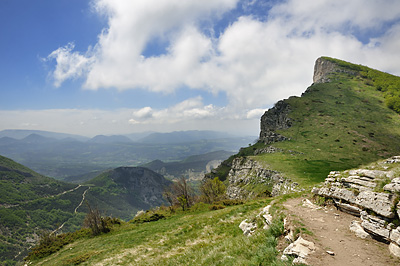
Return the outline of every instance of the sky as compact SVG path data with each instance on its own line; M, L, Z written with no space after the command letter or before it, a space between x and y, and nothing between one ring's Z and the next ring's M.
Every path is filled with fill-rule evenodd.
M259 135L260 116L277 101L292 96L299 96L312 84L313 68L316 59L321 56L328 56L367 66L400 76L400 1L394 0L207 0L0 0L0 129L24 129L43 130L93 136L101 134L124 134L147 131L209 130L224 131L241 135Z

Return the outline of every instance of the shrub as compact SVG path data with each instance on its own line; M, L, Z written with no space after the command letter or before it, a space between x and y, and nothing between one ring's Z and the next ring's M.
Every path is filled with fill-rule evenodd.
M215 210L224 209L225 207L226 206L214 204L210 206L209 209L211 210Z
M89 211L86 216L84 220L84 227L89 228L91 231L93 236L99 235L101 233L107 233L111 230L112 218L110 217L105 218L101 216L100 212L97 208L93 209L92 208L87 201L87 204Z
M24 260L34 260L46 257L56 252L66 245L73 242L78 239L84 237L88 236L90 231L86 229L82 229L71 233L56 235L49 231L45 231L41 232L40 237L39 244L31 249L30 253L28 255Z
M147 213L143 214L134 218L132 221L134 223L141 223L157 221L161 219L165 219L166 217L165 215L158 213Z
M220 181L218 177L213 178L215 179L208 179L204 181L200 188L202 200L206 202L207 203L211 203L224 199L226 194L226 186L222 183L224 182Z
M216 202L216 204L221 204L225 206L231 206L242 205L244 202L242 200L236 199L226 199Z

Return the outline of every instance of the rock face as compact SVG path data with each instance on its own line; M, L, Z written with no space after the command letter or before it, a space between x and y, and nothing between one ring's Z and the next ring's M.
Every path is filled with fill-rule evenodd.
M313 188L312 192L317 195L332 199L339 210L341 210L361 218L361 225L355 221L350 225L350 230L356 233L357 236L364 238L371 237L383 242L390 243L390 249L393 255L400 256L400 228L395 226L398 222L400 210L399 202L400 178L396 174L400 168L400 156L396 156L370 166L369 169L359 169L340 172L333 171L328 175L323 186L319 188Z
M330 75L333 73L338 72L342 72L347 73L351 75L356 75L356 72L348 69L342 68L334 62L327 60L322 57L317 59L314 66L314 70L313 83L325 83L330 82Z
M269 188L272 196L283 194L294 191L298 191L298 184L284 177L278 172L267 168L257 161L248 158L240 157L233 160L231 169L228 175L229 185L227 189L227 196L231 199L243 199L250 198L253 196L258 196L250 189L246 189L247 187L256 185L258 186L263 185Z
M276 103L274 107L265 112L263 116L261 117L260 128L261 129L260 134L259 141L269 144L275 142L283 141L289 139L284 136L277 133L276 134L276 130L291 128L292 122L288 115L290 111L290 105L285 101L283 100Z
M120 167L111 171L109 176L116 185L120 187L129 192L129 199L136 204L138 204L141 208L146 209L156 206L159 206L164 203L162 196L165 187L169 186L172 182L166 179L161 175L154 172L148 169L140 167Z

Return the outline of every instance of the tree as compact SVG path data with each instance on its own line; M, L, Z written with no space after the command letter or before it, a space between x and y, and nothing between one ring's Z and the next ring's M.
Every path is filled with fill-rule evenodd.
M182 209L184 211L189 208L193 205L193 190L187 182L184 176L180 178L164 191L163 195L166 200L170 203L171 207L175 204L179 205Z
M84 220L84 226L91 229L93 235L95 236L100 234L101 233L106 233L110 231L110 227L105 218L101 216L100 212L96 207L94 210L86 200L87 206L89 210Z
M165 189L164 190L164 191L162 195L165 200L170 204L169 208L172 213L174 211L173 207L174 203L174 196L172 192L170 187L169 187Z
M213 178L215 179L208 179L204 181L200 188L201 194L202 199L207 203L211 203L224 199L226 195L226 187L222 181L220 181L218 177Z

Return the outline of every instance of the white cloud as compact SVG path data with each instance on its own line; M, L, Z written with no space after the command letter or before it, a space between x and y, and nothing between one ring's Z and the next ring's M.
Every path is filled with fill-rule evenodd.
M143 108L133 112L133 116L138 118L143 119L151 118L153 115L153 111L151 107L145 107Z
M258 119L265 113L266 109L252 109L247 112L246 118L249 119Z
M89 136L93 136L101 134L126 134L134 132L151 131L167 132L181 130L210 130L229 132L236 134L257 135L258 131L259 118L240 116L232 113L225 108L217 108L212 105L204 105L201 97L196 97L184 101L173 106L163 109L155 109L148 107L137 109L100 110L90 109L85 110L75 109L22 110L14 111L0 110L0 117L2 117L2 122L0 126L0 130L7 129L33 129L78 134Z
M74 43L68 43L65 47L61 47L51 53L45 60L50 60L54 59L56 62L56 67L52 74L54 79L54 83L55 87L59 87L65 80L78 78L84 75L88 70L93 59L93 58L82 55L78 52L71 52L75 47Z
M324 55L366 65L400 75L400 49L400 2L393 0L316 1L292 0L276 3L264 21L249 17L240 17L223 30L218 38L209 35L200 22L215 21L238 4L239 0L186 0L142 0L138 1L100 0L94 2L97 11L108 17L108 27L99 36L99 40L93 49L89 48L85 53L73 52L73 44L57 49L48 57L56 59L57 66L53 74L56 86L70 78L83 77L85 81L83 86L88 89L115 88L120 90L140 88L155 92L172 93L179 89L200 89L216 94L221 92L228 96L228 104L224 107L218 107L203 102L202 98L193 98L161 110L154 106L133 110L127 120L132 125L180 123L203 120L215 121L222 119L250 119L262 114L262 110L280 99L301 94L312 81L313 65L318 57ZM147 43L158 40L168 44L165 54L143 57ZM250 8L256 1L242 1L242 6ZM364 37L373 34L369 41ZM356 36L364 36L362 41Z
M132 116L129 123L136 124L173 124L183 122L189 120L199 120L209 118L223 119L225 115L222 108L217 108L212 105L204 105L202 97L196 97L188 99L168 108L164 109L155 110L149 107L145 107L141 109L133 111Z

